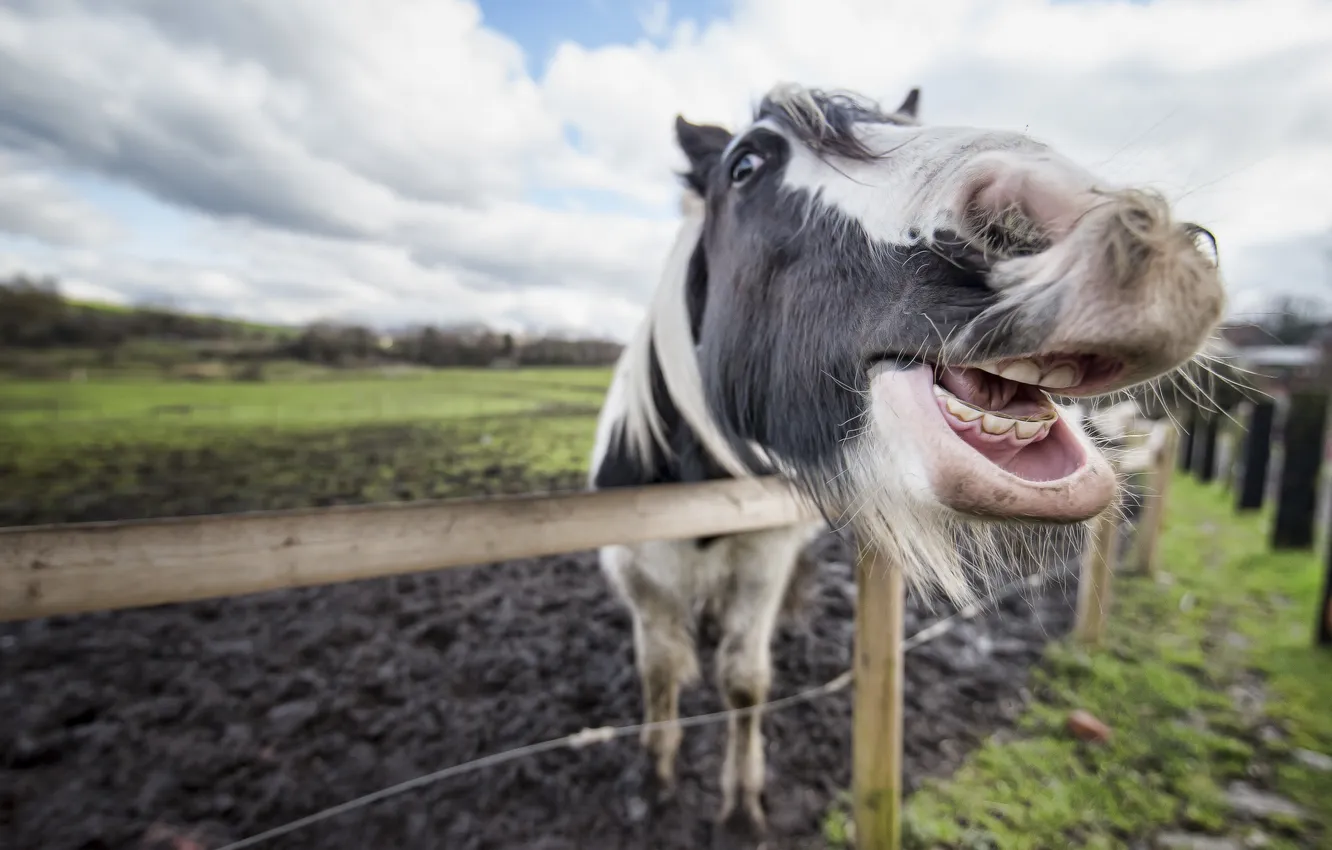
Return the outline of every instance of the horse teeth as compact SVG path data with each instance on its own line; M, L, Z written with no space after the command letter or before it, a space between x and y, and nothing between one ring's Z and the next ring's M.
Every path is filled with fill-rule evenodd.
M1041 394L1044 396L1043 403L1043 410L1039 415L1035 417L1036 420L1048 423L1052 423L1059 418L1059 409L1047 395Z
M1003 367L997 374L1001 377L1016 382L1026 384L1038 384L1041 379L1041 368L1032 360L1017 360Z
M997 363L977 364L974 368L1018 383L1035 384L1040 380L1041 370L1037 363L1029 359L1020 359L1001 364Z
M1043 373L1040 364L1030 359L1019 359L1000 365L996 363L988 364L978 364L974 368L1017 383L1039 386L1055 389L1064 389L1077 385L1081 380L1081 373L1075 365L1062 364Z
M1016 424L1016 434L1019 439L1030 439L1038 435L1040 432L1048 427L1043 421L1029 421L1019 420Z
M1035 381L1042 386L1058 389L1063 389L1074 386L1080 382L1080 376L1076 367L1067 364L1056 367Z
M947 399L956 397L953 393L938 383L934 383L933 386L933 390L936 397Z
M964 422L972 422L984 416L983 412L967 405L954 397L949 397L946 402L948 412L957 418Z
M986 433L996 436L1006 434L1018 424L1016 420L1006 417L986 413L982 415L982 430Z

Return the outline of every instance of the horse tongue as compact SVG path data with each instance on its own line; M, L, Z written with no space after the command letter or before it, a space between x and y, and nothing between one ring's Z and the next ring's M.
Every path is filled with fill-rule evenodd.
M1002 436L989 435L976 426L963 429L954 428L955 432L962 440L991 462L1002 468L1007 468L1017 456L1026 446L1017 442L1012 432Z
M962 401L983 410L998 411L1002 410L1012 401L1018 390L1018 384L974 368L965 368L959 369L949 368L944 370L938 382Z

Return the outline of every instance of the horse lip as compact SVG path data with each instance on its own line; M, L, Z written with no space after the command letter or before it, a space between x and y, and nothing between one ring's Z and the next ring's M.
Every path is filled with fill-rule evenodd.
M932 362L925 359L921 356L889 351L883 351L865 357L864 361L865 365L864 370L870 378L881 371L889 368L899 371L905 371L912 368L923 366L935 366Z
M1083 439L1084 462L1063 478L1046 481L1027 480L995 465L960 439L944 421L927 382L932 379L929 372L880 371L872 378L871 393L877 419L889 418L900 433L909 434L927 465L926 474L934 498L951 510L978 518L1015 519L1061 523L1081 522L1095 516L1109 506L1119 482L1102 454Z

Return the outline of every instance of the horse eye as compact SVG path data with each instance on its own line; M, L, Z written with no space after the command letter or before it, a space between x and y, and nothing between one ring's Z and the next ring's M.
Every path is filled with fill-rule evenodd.
M758 154L752 152L746 154L734 163L731 168L730 179L733 184L740 184L750 178L764 163L764 159Z

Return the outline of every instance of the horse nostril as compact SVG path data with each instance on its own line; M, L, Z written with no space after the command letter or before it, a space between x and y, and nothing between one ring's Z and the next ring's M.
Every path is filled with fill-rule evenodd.
M1020 203L1014 202L1003 208L974 207L968 212L967 229L971 237L992 260L999 260L1033 255L1047 250L1051 244L1049 234L1027 211Z
M1062 169L1058 164L1039 157L1034 158L1006 152L983 155L976 161L961 193L963 218L976 234L995 226L1003 231L1002 238L995 240L992 230L989 239L1012 256L1043 252L1072 232L1091 204L1088 188L1076 173Z
M1190 238L1197 250L1206 257L1214 268L1219 268L1219 250L1216 238L1208 229L1191 222L1186 222L1181 225L1183 230Z
M991 222L979 235L991 252L1001 258L1014 258L1034 255L1049 249L1050 243L1047 234L1020 209L1012 208L1003 213L997 220Z
M992 261L1033 255L1048 249L1051 244L1050 232L1031 207L1032 187L1025 174L1017 171L1005 172L990 170L979 177L968 187L963 208L964 225L968 234Z

